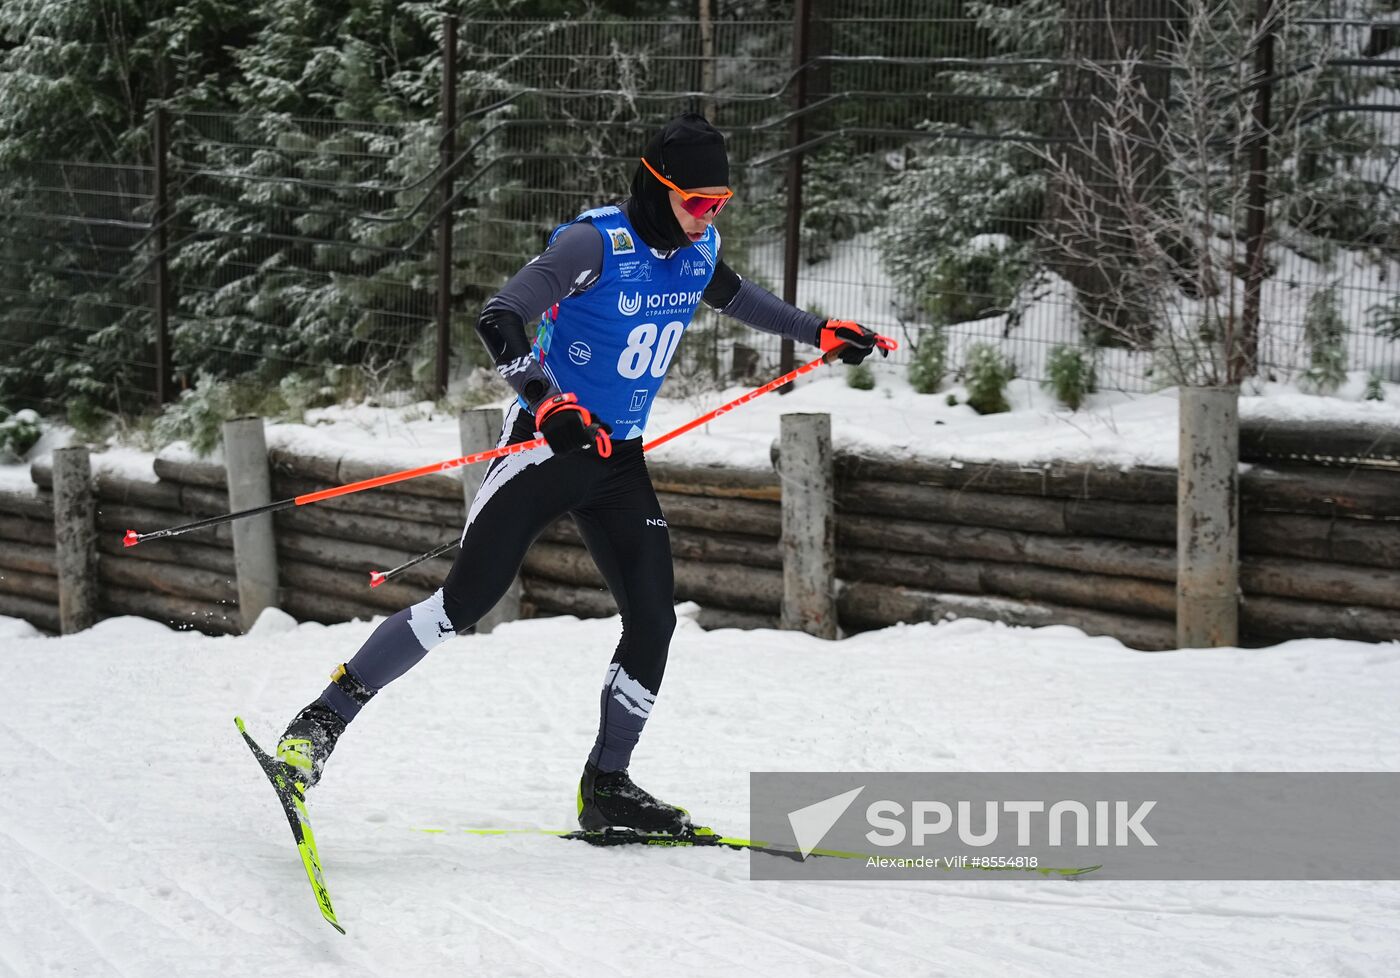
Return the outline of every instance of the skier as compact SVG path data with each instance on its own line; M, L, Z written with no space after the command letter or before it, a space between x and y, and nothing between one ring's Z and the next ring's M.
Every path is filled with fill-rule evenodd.
M545 437L546 445L493 461L469 512L458 555L442 587L422 601L385 619L352 658L333 672L331 684L290 722L277 745L277 756L307 788L316 784L340 734L371 698L421 660L431 648L476 623L505 594L534 538L568 512L622 613L622 636L602 686L598 734L582 773L577 795L578 822L584 830L626 829L646 833L684 834L692 827L685 809L662 802L631 781L628 765L661 685L674 624L673 570L667 527L641 452L643 428L684 331L700 301L757 329L832 351L851 364L862 362L877 345L877 334L851 321L824 320L790 306L725 265L715 220L732 198L724 137L700 115L685 114L668 122L647 144L625 201L585 211L554 231L545 250L523 267L485 304L476 327L499 372L518 395L505 420L501 445ZM526 336L525 322L541 321L533 347Z

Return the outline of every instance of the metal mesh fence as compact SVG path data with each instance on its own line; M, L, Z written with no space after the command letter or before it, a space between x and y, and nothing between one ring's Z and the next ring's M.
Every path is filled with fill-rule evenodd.
M0 368L12 388L21 392L26 402L46 413L63 415L75 400L51 394L59 387L133 413L150 408L154 401L154 373L149 316L153 283L149 266L132 258L149 238L153 177L149 168L47 161L16 170L0 188Z
M631 21L590 13L563 21L473 20L460 28L452 266L453 353L461 366L482 361L469 326L483 302L575 212L625 195L642 145L658 123L685 108L706 111L729 137L737 197L720 220L726 261L774 291L782 291L792 208L791 156L804 160L796 303L830 316L855 319L906 340L897 362L941 343L953 372L977 341L996 345L1029 380L1045 380L1055 346L1092 351L1102 387L1144 391L1171 382L1159 346L1171 323L1111 336L1085 315L1085 294L1129 265L1066 261L1052 245L1068 216L1047 164L1105 93L1092 71L1141 55L1135 79L1175 117L1181 115L1179 68L1164 63L1184 34L1182 0L1020 0L809 0L805 68L795 69L793 5L766 4L767 17ZM265 380L356 362L422 384L432 373L435 295L434 224L442 209L439 119L386 123L207 113L172 118L168 234L174 362L179 374L255 372ZM1276 117L1292 127L1271 134L1259 297L1259 375L1272 379L1372 370L1400 381L1394 338L1400 328L1400 37L1395 4L1379 0L1273 0L1281 21L1271 73L1258 71L1244 42L1211 65L1221 78L1238 77L1235 111L1267 87ZM106 382L125 406L150 402L153 186L150 169L53 164L5 177L0 255L1 347L13 354L12 371L39 344L62 345L95 396ZM778 341L701 309L672 379L679 389L772 373L779 360ZM1250 229L1227 215L1203 247L1223 246L1222 289L1237 290ZM1209 166L1247 176L1251 160L1213 144Z
M996 345L1033 381L1045 380L1058 345L1090 350L1103 387L1142 391L1173 382L1160 343L1106 334L1081 314L1083 280L1046 256L1046 221L1053 208L1044 152L1070 139L1065 117L1106 94L1082 82L1088 68L1138 53L1163 79L1177 70L1166 53L1183 43L1184 9L1176 2L968 4L832 0L813 5L803 143L805 176L798 305L876 326L908 340L898 360L937 335L954 371L976 341ZM652 125L681 108L706 107L731 138L739 197L722 222L728 261L776 291L781 287L793 93L792 21L718 22L708 48L699 23L501 23L473 25L471 60L506 85L487 94L528 91L508 109L517 125L503 150L529 163L512 169L511 207L482 223L488 241L516 243L493 251L493 274L503 275L524 260L553 224L581 208L624 192L635 154ZM1275 91L1276 114L1297 126L1275 132L1258 333L1259 375L1284 380L1317 371L1320 358L1343 370L1393 371L1394 343L1384 328L1396 281L1396 237L1337 214L1397 214L1400 90L1381 5L1338 2L1279 4L1289 15L1272 75L1247 78L1238 98L1249 99L1261 79ZM734 343L759 348L765 373L778 363L777 342L702 313L690 343L716 372L725 368ZM1313 74L1310 111L1289 116L1290 78ZM1247 169L1247 159L1225 160L1220 146L1209 166ZM1241 260L1247 243L1241 226L1233 231ZM483 295L494 285L487 274L474 283ZM550 156L562 138L573 157ZM1171 109L1170 82L1159 94Z
M170 254L175 299L171 329L176 369L220 375L256 371L272 381L294 370L318 375L326 363L360 363L387 370L398 364L420 380L431 367L433 313L432 240L425 232L436 203L433 127L277 117L249 118L218 114L183 114L173 119Z

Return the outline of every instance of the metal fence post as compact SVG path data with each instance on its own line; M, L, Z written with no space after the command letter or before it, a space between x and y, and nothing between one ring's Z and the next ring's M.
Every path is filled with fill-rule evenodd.
M59 622L62 635L77 632L92 626L98 620L98 589L94 490L88 450L85 446L55 449L52 457L55 554L59 594Z
M452 205L454 168L456 152L456 74L457 24L455 16L447 15L444 20L442 55L442 82L441 105L443 131L440 148L442 214L439 231L435 394L440 397L446 394L448 385L452 307L452 290L454 214Z
M787 173L787 191L782 298L787 303L796 305L800 259L803 157L799 149L806 136L806 119L802 112L807 99L809 43L812 0L795 0L793 28L793 64L796 75L794 86L794 115L789 127L789 154ZM789 338L784 338L781 343L780 372L789 372L795 365L794 342ZM791 383L778 388L781 395L795 389Z
M236 521L231 525L241 624L246 633L264 609L278 605L278 571L273 518L270 513ZM224 422L223 437L230 513L271 503L271 484L263 418L246 417Z
M153 267L154 283L154 306L155 380L157 404L165 404L173 401L175 396L169 326L170 287L168 254L170 210L168 196L169 178L168 117L165 108L158 104L153 112L153 171L155 206L153 218L154 230L153 240L156 253Z
M1182 649L1238 645L1238 607L1239 546L1238 542L1239 454L1238 388L1183 387L1180 393L1177 540L1177 643Z
M1254 54L1254 78L1258 87L1252 108L1249 169L1247 176L1245 286L1240 332L1227 354L1229 362L1229 383L1238 384L1256 372L1263 280L1265 276L1265 247L1267 231L1268 142L1272 120L1271 104L1274 81L1274 38L1277 28L1276 12L1273 8L1273 0L1257 0L1257 42Z
M466 455L494 447L497 443L503 423L503 412L498 408L478 408L462 412L459 416L459 426L462 454ZM518 574L508 590L495 607L477 622L474 630L480 634L490 633L498 623L519 619L522 587ZM467 511L470 514L477 490L490 463L485 462L460 469Z
M830 415L787 413L781 417L780 444L783 578L784 582L781 624L784 629L801 630L821 638L836 639L838 630L835 585L834 461L832 448Z

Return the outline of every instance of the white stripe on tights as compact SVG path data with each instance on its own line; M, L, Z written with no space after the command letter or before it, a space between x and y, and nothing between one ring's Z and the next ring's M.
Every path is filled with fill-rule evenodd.
M654 706L655 694L645 688L641 683L629 676L619 663L610 665L604 687L612 688L613 699L622 704L631 714L646 719Z
M457 633L445 611L443 590L440 588L427 598L411 607L407 623L424 651L428 651Z
M553 457L553 452L546 444L533 449L507 456L488 472L476 493L460 539L464 541L468 530L482 509L494 494L505 484L520 473ZM516 416L521 409L515 404L505 423L507 431L513 426Z

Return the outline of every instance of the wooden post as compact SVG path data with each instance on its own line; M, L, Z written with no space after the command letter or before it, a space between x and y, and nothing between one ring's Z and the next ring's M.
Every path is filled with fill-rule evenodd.
M98 620L98 588L94 489L87 447L57 448L53 453L53 510L55 541L55 555L59 595L59 623L62 635L77 632L92 626Z
M781 613L781 626L829 639L837 638L837 611L835 595L835 574L834 465L829 414L782 414L780 437L780 471L782 502L783 599Z
M278 567L272 514L265 514L234 521L231 525L241 624L246 633L264 609L278 605ZM263 418L247 417L224 422L223 435L230 513L271 503L271 480L265 440Z
M1177 546L1177 640L1180 648L1196 648L1238 645L1239 559L1238 388L1183 388L1180 393Z
M462 455L492 448L498 443L503 422L503 412L498 408L478 408L465 411L458 417ZM493 609L480 619L475 626L476 633L487 634L498 624L519 619L522 587L518 574L505 594ZM470 513L479 486L490 464L486 462L463 468L461 472L467 513Z

